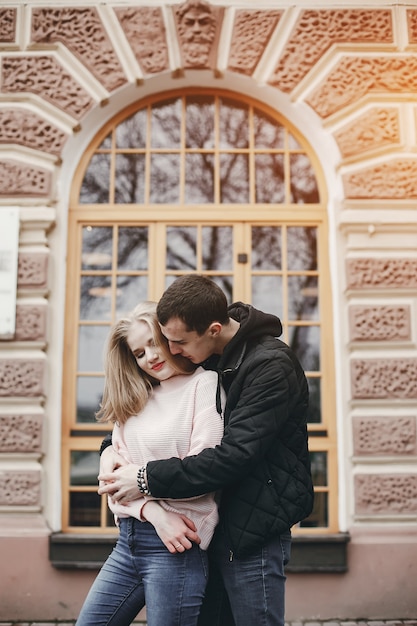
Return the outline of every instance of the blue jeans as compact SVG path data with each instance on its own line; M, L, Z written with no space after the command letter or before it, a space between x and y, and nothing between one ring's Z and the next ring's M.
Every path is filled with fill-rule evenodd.
M76 622L76 626L129 626L146 603L147 626L196 626L207 581L208 567L207 553L203 551L196 545L182 553L171 554L161 541L151 524L131 518L120 519L120 534L116 545L100 571L89 592Z
M217 527L208 551L209 555L210 571L209 580L198 624L204 626L285 626L285 577L284 568L290 559L291 547L291 531L271 540L248 557L238 558L232 556L224 534L221 527Z

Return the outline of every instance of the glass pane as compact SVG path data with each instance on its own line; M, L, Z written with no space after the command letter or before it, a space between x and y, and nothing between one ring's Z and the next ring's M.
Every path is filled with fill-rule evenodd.
M70 486L97 486L97 478L99 471L99 455L98 451L77 451L71 451Z
M76 492L70 494L70 517L69 522L70 526L100 526L100 520L101 498L96 492L82 492L78 493Z
M209 96L191 96L186 98L186 148L192 148L209 149L214 147L214 98Z
M314 485L324 487L328 485L327 460L327 453L324 451L312 451L310 453L311 469L313 480Z
M82 276L80 287L80 320L86 321L90 320L105 321L110 319L111 311L111 297L112 293L111 284L111 277L107 276Z
M117 285L116 312L117 318L121 317L133 310L138 303L148 299L148 276L119 276L117 280Z
M105 138L102 142L98 148L98 150L107 150L111 149L112 145L112 133L110 132Z
M308 422L312 424L318 424L322 422L321 415L321 379L308 377L309 395L309 415Z
M115 188L115 202L120 204L135 203L144 203L145 167L145 155L141 154L116 154L116 161Z
M249 166L248 155L244 154L237 154L220 154L220 180L221 202L226 203L249 203Z
M314 500L313 510L309 517L304 520L300 523L300 528L324 527L328 526L328 493L323 492L315 493Z
M110 170L111 157L110 154L94 154L91 159L84 177L81 188L79 202L81 204L100 204L109 202Z
M284 149L285 128L273 119L256 109L255 108L253 117L254 127L254 143L256 149Z
M233 261L233 231L231 226L218 227L216 226L204 226L202 229L202 266L203 270L228 270L232 269Z
M320 330L318 326L289 326L288 330L289 334L289 342L290 346L294 351L298 358L304 370L309 371L320 371Z
M318 276L309 276L301 275L299 276L288 276L288 295L289 303L288 318L291 320L319 320L318 301Z
M308 156L304 154L292 154L290 157L290 183L291 193L290 202L297 204L302 204L315 203L319 202L319 195L315 173Z
M104 385L104 377L78 377L77 382L77 423L87 423L96 424L95 415L99 408L102 397Z
M282 318L283 314L282 305L282 276L261 276L257 275L252 277L252 299L251 301L254 307Z
M290 150L294 150L301 149L302 147L299 143L297 139L290 133L288 133L288 146Z
M151 148L175 148L180 146L181 112L181 99L170 99L153 105L151 113Z
M141 149L145 148L146 144L147 116L147 109L143 109L136 112L136 113L120 123L116 128L116 148L132 148Z
M166 268L170 270L195 270L197 267L197 228L192 226L167 227L166 236L167 241L166 262Z
M102 270L111 268L112 258L112 239L113 229L110 227L98 227L86 226L82 228L82 270L89 269Z
M215 276L211 279L222 289L226 296L229 306L234 301L233 292L233 276Z
M118 270L148 270L148 227L133 227L119 227L118 234Z
M187 154L185 162L186 171L185 174L185 204L200 203L212 203L214 200L214 158L213 154L197 154Z
M255 181L256 203L283 203L285 200L285 181L284 156L277 154L259 154L255 156Z
M308 270L313 271L317 270L317 229L314 227L287 227L288 271L302 271Z
M150 192L150 202L159 204L166 203L173 203L177 204L179 200L179 184L180 164L178 154L152 154L151 159Z
M80 326L79 330L78 349L78 371L89 372L101 372L103 369L103 351L109 330L108 326Z
M280 270L282 266L281 247L281 227L269 226L252 226L252 252L251 257L253 270Z
M247 148L249 144L249 139L248 106L239 102L234 100L222 99L220 103L220 121L219 119L220 148Z

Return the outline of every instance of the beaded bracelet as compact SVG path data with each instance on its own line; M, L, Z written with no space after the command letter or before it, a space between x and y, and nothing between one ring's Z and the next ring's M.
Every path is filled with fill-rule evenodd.
M137 473L137 483L139 491L144 495L151 495L150 492L149 488L148 488L145 476L146 470L146 466L142 466L144 467L140 467Z

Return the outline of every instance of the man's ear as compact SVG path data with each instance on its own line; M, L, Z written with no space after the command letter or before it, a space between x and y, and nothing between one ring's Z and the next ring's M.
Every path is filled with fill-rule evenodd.
M222 324L219 322L212 322L209 327L208 330L209 334L212 338L216 338L221 332L222 328Z

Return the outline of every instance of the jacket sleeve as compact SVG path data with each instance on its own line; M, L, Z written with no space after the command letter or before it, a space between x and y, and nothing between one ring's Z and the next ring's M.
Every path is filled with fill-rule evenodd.
M242 479L261 461L276 438L277 434L288 418L289 412L289 377L295 375L293 366L289 358L277 359L276 354L263 355L256 359L256 354L251 356L250 363L244 362L238 375L240 383L234 392L233 383L229 391L228 402L232 401L235 405L231 412L221 443L214 448L204 450L197 455L187 457L182 460L174 458L149 462L147 466L148 485L154 497L184 498L222 489ZM236 399L232 398L234 393L239 394Z

